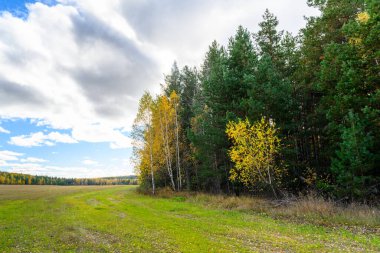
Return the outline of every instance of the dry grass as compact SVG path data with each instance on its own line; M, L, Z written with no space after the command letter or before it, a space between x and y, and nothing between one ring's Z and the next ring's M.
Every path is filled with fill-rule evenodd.
M362 233L376 233L380 234L380 211L379 207L373 207L356 203L345 205L339 204L331 200L327 200L312 194L305 196L289 198L276 201L263 198L243 196L239 197L223 195L214 195L202 193L184 192L174 192L169 189L162 189L157 193L157 197L182 199L187 202L200 203L204 205L216 208L238 210L242 211L259 213L265 215L275 218L290 220L296 222L307 223L332 227L342 227Z
M348 205L339 204L331 200L326 200L320 197L313 195L308 195L293 200L286 204L267 210L276 216L288 218L294 218L306 222L310 222L326 226L342 226L362 232L380 232L380 209L377 207L371 207L366 205L355 203Z

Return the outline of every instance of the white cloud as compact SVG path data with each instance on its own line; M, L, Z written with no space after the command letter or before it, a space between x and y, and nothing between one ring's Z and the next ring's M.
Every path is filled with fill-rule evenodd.
M47 162L47 160L39 158L34 157L30 157L22 158L25 154L7 150L4 150L0 151L0 164L4 166L8 165L7 164L7 162L11 161L13 162L18 161L22 163L42 163Z
M82 4L78 1L66 1L68 2L50 7L41 3L28 4L29 15L24 20L7 13L0 14L0 83L0 116L10 118L33 118L38 125L48 125L55 129L67 129L86 128L96 123L107 132L111 130L119 136L116 129L126 128L130 129L137 107L137 99L148 86L158 84L161 74L155 62L143 48L126 22L111 2L102 2L107 8L103 11L97 7L98 3L91 8L90 2ZM101 137L102 141L111 142L113 147L126 147L123 140L116 142L114 136L109 140Z
M100 164L96 161L88 159L86 159L81 162L85 165L92 166Z
M1 151L0 152L0 160L7 161L15 161L19 160L19 157L24 155L24 154L11 151L5 150Z
M44 163L48 161L46 160L41 158L31 157L26 157L28 158L21 159L20 162L25 163Z
M76 140L96 143L97 142L110 142L110 148L114 149L127 148L132 146L132 142L130 138L121 133L121 131L119 130L112 129L112 127L106 127L99 124L90 125L74 128L72 132L72 135Z
M158 51L162 59L161 64L166 65L166 71L168 71L171 63L176 58L180 64L200 65L204 54L213 40L217 40L220 44L227 45L229 36L233 36L238 26L242 25L254 33L258 30L258 23L262 21L262 15L267 8L277 16L280 22L279 29L283 29L296 34L306 23L303 16L318 15L318 10L307 7L306 0L253 0L249 1L245 0L220 0L216 1L210 0L185 0L181 1L175 0L163 0L159 1L151 0L143 1L121 1L121 9L133 28L138 31L139 38L151 42L160 49ZM168 57L171 57L171 61L168 61Z
M10 131L5 129L4 128L0 126L0 133L10 134Z
M95 124L108 133L99 140L110 142L112 148L122 148L129 147L127 138L121 136L117 129L130 129L137 109L137 100L144 90L158 91L164 73L168 72L173 61L178 60L180 65L189 64L199 65L211 41L215 39L226 45L229 36L233 35L239 23L253 31L257 30L257 25L266 6L279 16L281 28L295 32L306 23L302 16L318 13L306 6L305 0L265 0L248 1L242 0L233 1L225 0L217 1L207 0L182 1L172 0L156 1L152 0L138 1L103 0L57 0L58 4L49 6L39 2L27 5L29 14L23 20L6 12L0 14L0 107L0 116L14 118L34 118L41 125L48 125L56 129L72 129L78 132ZM114 141L120 137L121 141Z
M57 132L52 132L48 134L46 134L42 132L36 132L38 133L33 133L29 135L25 135L15 136L11 137L9 144L26 147L41 146L53 146L57 143L66 143L71 144L79 142L70 136L70 135Z
M79 166L58 166L44 165L33 163L8 163L0 161L0 170L3 171L19 173L35 175L39 175L59 177L70 178L90 178L105 177L114 176L133 175L133 169L129 166L122 166L96 167L91 167L91 168Z

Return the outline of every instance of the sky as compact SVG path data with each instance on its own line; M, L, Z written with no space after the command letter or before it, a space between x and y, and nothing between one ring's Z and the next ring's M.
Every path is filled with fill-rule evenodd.
M165 74L169 73L173 62L177 61L179 66L189 65L199 67L210 44L214 39L223 45L227 45L229 37L233 36L238 26L242 25L252 32L256 32L266 7L280 20L279 28L295 34L306 24L305 17L318 15L318 11L307 6L306 0L144 0L44 0L38 1L26 0L0 0L0 171L64 177L97 177L130 175L135 173L131 161L132 151L130 133L140 97L144 91L158 93Z

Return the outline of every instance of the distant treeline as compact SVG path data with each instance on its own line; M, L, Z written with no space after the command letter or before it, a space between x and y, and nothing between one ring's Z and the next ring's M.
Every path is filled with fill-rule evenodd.
M0 172L0 184L23 185L137 185L137 180L136 176L107 177L101 178L65 178L42 176L35 176L26 174L12 173L4 172Z

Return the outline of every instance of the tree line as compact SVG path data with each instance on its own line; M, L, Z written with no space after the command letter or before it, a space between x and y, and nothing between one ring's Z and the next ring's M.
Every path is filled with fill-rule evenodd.
M67 185L65 186L72 185L137 185L137 178L134 176L110 177L100 178L64 178L56 177L40 176L36 176L25 174L16 173L0 172L0 184L17 185Z
M380 89L380 2L376 0L308 0L308 5L320 9L320 16L307 18L307 25L296 36L278 29L279 20L266 9L257 33L252 33L240 26L226 47L213 41L200 68L186 66L180 69L175 62L170 74L166 76L161 95L153 96L147 92L141 98L133 129L134 149L134 159L141 186L151 189L154 194L156 187L171 187L174 191L187 190L206 191L215 193L270 192L275 196L290 192L295 193L312 190L331 197L350 200L366 200L378 198L380 188Z

